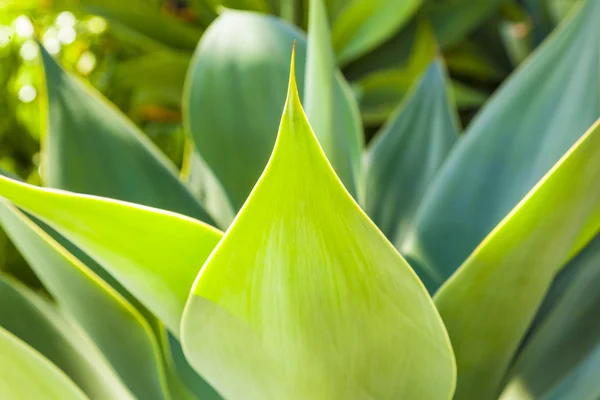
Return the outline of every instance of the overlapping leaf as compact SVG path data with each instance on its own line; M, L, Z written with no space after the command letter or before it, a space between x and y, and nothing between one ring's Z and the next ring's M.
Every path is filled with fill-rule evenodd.
M15 281L0 277L0 313L0 326L31 346L52 362L71 378L90 398L105 400L133 400L134 398L115 373L113 369L91 340L76 326L68 321L61 313L46 300L38 296L27 288Z
M46 287L65 310L77 320L107 358L115 370L136 396L149 399L168 399L165 377L159 347L150 326L137 311L110 287L78 260L67 252L21 212L3 199L0 203L0 221L7 233Z
M194 279L203 263L221 237L221 232L199 221L178 214L123 202L91 196L35 187L0 176L0 195L43 220L101 264L130 292L161 320L171 332L178 336L181 314Z
M520 353L510 372L510 382L502 397L505 400L518 393L525 393L532 398L539 398L551 390L554 385L564 379L600 345L600 320L596 317L600 306L600 293L597 289L600 284L600 236L597 236L560 274L567 274L567 283L541 323L533 333Z
M29 346L4 329L0 328L0 368L0 397L7 399L38 399L42 398L50 400L86 400L87 398L81 390L59 369Z
M389 239L399 247L412 227L414 215L425 191L458 136L458 124L454 108L446 88L447 77L441 60L435 60L430 65L417 84L409 98L398 109L374 139L367 154L367 185L365 207L367 213Z
M496 398L501 390L500 383L546 292L562 266L600 231L600 186L597 181L600 174L600 119L569 151L502 222L486 238L435 296L435 302L448 330L456 356L458 369L457 400L470 399L484 400Z
M275 149L266 169L239 214L201 271L186 308L182 325L182 339L185 352L192 365L227 398L262 399L395 399L448 400L454 389L454 365L452 353L444 328L427 293L412 270L353 200L333 171L308 124L300 103L292 69L288 96Z
M300 86L301 92L303 88L306 42L302 33L292 26L273 17L249 12L225 11L207 31L200 42L189 72L186 103L184 115L200 156L221 183L229 197L236 212L243 204L268 160L275 138L282 105L285 99L289 53L294 39L297 43ZM334 92L332 146L340 153L332 158L334 168L350 192L356 195L359 179L356 175L360 165L360 151L362 144L362 129L352 94L340 73L335 73L333 88ZM244 26L244 35L239 35L238 26Z
M520 200L600 115L600 50L600 2L593 0L584 3L582 8L554 34L492 98L473 122L451 152L418 211L415 236L407 239L403 247L403 253L419 259L440 276L438 286L454 271L493 228Z
M396 32L401 29L416 12L423 2L422 0L374 0L368 1L354 0L348 2L337 16L333 25L332 36L336 54L339 63L344 64L367 52L382 43Z
M71 191L108 197L175 211L212 223L212 219L193 196L178 179L175 168L138 128L97 92L63 71L42 47L42 58L45 69L48 92L48 132L45 139L43 157L43 175L47 185Z

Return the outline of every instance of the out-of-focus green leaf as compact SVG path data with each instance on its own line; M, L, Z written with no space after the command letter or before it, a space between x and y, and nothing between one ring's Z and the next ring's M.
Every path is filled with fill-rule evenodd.
M414 42L412 46L410 56L405 64L397 65L370 73L355 84L358 92L358 97L363 121L367 124L377 125L383 123L397 108L434 58L438 49L434 35L429 24L421 22L416 30Z
M421 6L423 0L373 0L369 1L359 0L354 0L347 3L335 20L332 29L332 36L334 48L337 56L338 63L345 64L381 44L402 28Z
M498 65L491 60L481 49L479 45L471 41L463 41L456 47L450 50L445 51L444 58L448 69L455 74L461 76L469 76L478 80L485 81L495 81L499 80L505 75L505 71Z
M0 313L0 326L13 334L35 349L52 362L71 378L90 398L102 400L133 400L134 398L115 373L113 369L91 340L78 327L71 323L54 307L47 301L37 295L29 289L17 282L0 277Z
M281 109L285 99L289 56L293 41L297 42L299 77L303 82L306 47L306 40L300 31L274 17L248 12L226 11L211 26L201 40L188 75L187 92L183 113L199 153L226 191L236 212L243 204L267 162L274 143ZM334 89L334 136L336 150L347 148L350 152L344 157L333 157L334 167L350 192L356 195L358 177L353 175L360 165L360 152L354 150L362 147L362 129L351 92L340 73L336 73ZM244 35L239 34L238 26L244 26Z
M178 336L181 314L194 279L203 263L222 236L221 232L204 223L178 214L114 200L31 186L0 176L0 195L43 220L97 261L164 323L169 330Z
M444 0L446 1L429 2L426 12L432 23L433 28L440 43L443 48L449 47L457 43L469 32L480 24L496 10L504 0Z
M223 8L223 7L232 9L241 10L255 11L267 14L273 13L273 10L271 6L272 1L268 0L205 0L213 9L217 10Z
M553 279L564 264L596 235L600 229L600 186L596 183L600 173L600 120L598 120L537 185L485 239L456 272L440 289L434 300L448 330L457 359L458 375L456 399L491 400L497 398L501 389L500 384L512 359Z
M453 149L424 198L417 215L416 232L403 246L403 253L426 264L439 278L438 285L443 283L483 239L541 178L600 115L600 41L600 1L590 1L544 44L492 98L472 123Z
M82 391L59 369L29 346L4 329L0 328L0 377L0 398L7 399L37 399L60 400L84 400L88 399Z
M280 132L270 161L248 200L200 273L186 308L182 325L182 341L185 353L193 366L227 398L266 399L449 399L454 389L454 361L443 325L425 290L412 270L348 194L325 157L304 115L295 83L293 57L288 97L281 122Z
M138 128L97 92L63 71L42 47L42 55L48 91L48 133L45 138L43 157L43 174L47 185L65 190L114 198L182 213L212 223L212 219L194 197L178 179L175 168Z
M309 28L307 42L307 48L305 74L305 89L304 102L306 113L316 135L330 162L341 176L354 178L349 190L360 198L360 191L358 182L360 175L360 163L362 138L351 137L358 131L351 129L345 130L335 129L335 113L341 111L335 107L336 97L336 69L333 50L329 39L330 35L326 10L322 0L309 0ZM355 103L349 102L354 108L354 118L350 123L358 124L358 108ZM342 78L340 84L345 84ZM341 90L350 90L349 87Z
M459 130L456 110L447 90L447 77L441 60L436 59L430 65L415 86L412 93L377 134L368 151L366 159L367 171L367 184L365 210L386 236L398 247L412 227L415 213L425 191L450 149L456 141Z
M166 46L173 49L193 49L202 34L202 30L184 22L152 6L146 2L138 0L133 1L109 0L81 0L81 5L85 11L102 16L114 22Z
M600 347L599 347L583 362L562 382L548 394L544 396L541 400L597 400L600 396L600 381L598 378L598 372L600 369ZM522 400L529 400L528 397Z
M455 80L452 80L450 86L456 105L459 109L464 109L478 107L484 104L487 99L488 95L480 91Z
M520 354L510 372L510 382L502 397L506 400L527 393L526 398L537 399L549 391L555 384L568 376L596 347L600 346L600 320L597 316L600 308L600 293L597 289L600 285L600 236L597 236L580 254L564 268L574 270L573 277L541 324L535 331Z
M56 299L58 303L72 315L86 331L122 379L137 397L150 399L168 399L164 372L158 346L150 326L137 311L116 292L79 261L66 251L20 211L5 201L0 201L0 221L7 233L46 287Z
M165 90L171 90L177 92L180 99L182 97L185 75L189 65L191 57L191 53L171 52L154 52L122 62L116 65L114 81L119 87L130 88L150 87Z

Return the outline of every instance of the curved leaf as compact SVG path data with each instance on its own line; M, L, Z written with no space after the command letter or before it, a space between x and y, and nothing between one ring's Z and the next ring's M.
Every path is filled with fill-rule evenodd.
M452 352L442 323L427 293L412 270L348 194L325 157L304 115L295 83L292 57L292 68L288 96L275 149L266 169L244 206L200 273L186 307L182 324L182 344L190 363L227 398L262 399L440 399L449 400L453 391L455 373Z
M78 321L135 395L145 399L168 399L165 389L166 383L158 344L149 325L137 311L110 287L51 238L21 212L4 200L0 200L0 221L5 230L40 279L62 307Z
M2 328L0 328L0 368L0 398L7 399L37 399L60 400L85 400L88 399L72 381L50 362L30 347Z
M598 371L600 368L600 347L598 347L586 360L579 365L577 369L570 374L567 378L550 393L544 396L541 400L597 400L600 396L600 382L598 379Z
M188 73L184 116L200 155L223 186L235 211L239 210L259 177L267 162L275 140L281 109L284 102L287 79L289 51L295 39L297 43L299 76L303 81L306 47L306 41L302 33L294 27L273 17L249 12L225 11L209 28L200 42ZM360 166L360 150L362 146L362 127L353 97L341 74L337 72L335 76L333 113L335 117L331 142L340 155L333 158L334 167L351 193L356 194L359 179L356 173ZM240 37L239 26L244 26L244 33ZM340 149L348 149L347 153Z
M574 270L572 277L560 297L551 309L519 355L509 374L511 378L502 398L509 399L517 393L526 392L530 398L539 398L553 387L555 383L567 377L600 343L600 320L597 316L600 305L600 293L597 289L600 284L600 236L598 236L565 268Z
M334 46L337 56L338 63L345 64L367 52L391 37L396 32L414 15L424 0L373 0L369 1L359 0L353 0L342 9L333 24L332 37Z
M398 247L412 227L414 215L427 187L459 135L458 120L447 90L447 78L442 61L438 59L432 62L420 79L409 98L398 109L373 140L366 157L367 185L365 210L386 236Z
M402 247L403 253L421 261L437 273L439 286L453 272L483 239L526 194L600 115L600 39L600 2L593 0L588 2L540 48L492 98L472 123L451 152L421 204L416 221L416 231Z
M65 373L92 399L115 400L134 400L133 396L120 380L112 368L90 339L73 324L68 321L48 302L17 282L13 282L0 276L0 306L0 326L31 346L52 362Z
M48 131L44 143L42 175L48 185L71 191L120 199L136 203L176 211L212 223L212 219L198 202L179 180L174 167L138 128L97 92L63 71L50 55L42 48L41 54L45 70L48 93Z
M501 390L500 383L553 279L567 260L575 254L600 231L600 186L597 181L600 171L600 119L488 236L457 271L440 289L435 298L435 302L448 330L457 359L458 375L456 399L495 400Z
M221 232L199 221L178 214L114 200L37 187L22 183L0 176L0 195L44 221L80 248L112 274L118 281L164 323L167 328L177 336L182 312L191 287L200 267L221 238Z

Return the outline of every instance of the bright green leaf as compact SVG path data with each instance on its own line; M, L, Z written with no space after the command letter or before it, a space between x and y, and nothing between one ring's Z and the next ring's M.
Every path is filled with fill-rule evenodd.
M87 398L81 391L68 377L49 361L23 342L2 328L0 328L0 375L0 398L20 400L33 399L62 400L86 400Z
M433 399L448 400L453 393L455 372L452 351L443 326L429 296L410 267L352 199L329 164L308 123L301 106L292 69L288 97L273 155L248 200L200 273L186 308L182 325L182 343L190 363L227 398L262 399Z
M419 260L439 276L438 285L442 284L486 236L528 192L600 115L600 23L600 1L590 1L544 44L490 100L471 124L452 151L422 203L417 215L415 235L402 246L403 253Z
M367 171L367 184L365 210L382 231L398 248L412 228L415 212L429 184L457 138L459 130L458 119L447 89L447 77L442 61L438 59L432 62L415 86L412 93L390 118L372 142L366 157Z
M53 295L61 306L83 327L123 380L137 397L147 399L169 399L164 388L166 384L159 348L151 328L141 315L115 291L57 243L15 207L3 200L0 203L0 222L7 233L46 287Z
M480 400L496 399L501 389L500 383L553 279L567 260L600 231L600 186L596 184L600 171L600 119L569 151L494 230L485 239L456 272L440 289L434 300L448 330L456 356L458 369L457 400L475 399Z
M20 283L0 277L0 309L0 326L31 346L52 362L64 372L92 399L107 400L118 400L135 399L123 384L110 365L91 340L78 327L71 323L54 307L47 301L40 297Z
M561 273L568 273L571 278L539 327L535 330L518 357L510 372L511 380L501 399L507 400L518 394L527 393L528 398L539 398L557 383L562 380L600 344L600 319L596 317L600 308L600 244L600 236L597 236Z
M45 138L43 157L43 176L49 186L71 191L119 199L178 212L212 223L212 219L193 196L178 179L175 168L149 139L99 93L63 71L50 55L42 48L42 58L45 70L48 93L48 133Z
M274 17L249 12L225 11L206 32L199 44L188 77L187 95L183 112L199 154L222 185L229 197L235 211L239 210L258 179L267 162L275 140L282 105L285 101L289 55L293 40L297 41L299 76L303 81L306 49L306 40L300 31ZM334 89L334 148L345 156L333 157L334 167L350 192L356 196L362 139L362 127L352 94L340 73L336 73ZM239 26L244 26L244 35L239 34ZM348 149L347 155L341 149Z
M345 64L381 44L391 37L407 23L420 7L424 0L373 0L369 1L359 0L354 0L349 2L339 14L334 22L332 32L333 43L337 56L338 63Z
M164 323L171 332L178 336L180 319L189 291L200 268L221 237L221 232L199 221L174 213L119 201L49 189L40 188L15 181L8 178L0 177L0 195L43 220L93 258L108 271L130 292Z

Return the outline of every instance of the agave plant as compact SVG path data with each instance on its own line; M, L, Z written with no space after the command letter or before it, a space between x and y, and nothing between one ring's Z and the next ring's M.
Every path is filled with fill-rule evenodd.
M33 186L8 176L0 177L0 224L36 273L46 291L36 292L7 276L0 276L0 397L10 399L406 399L429 400L597 399L600 393L596 372L600 366L597 286L600 281L600 90L600 0L584 1L499 89L462 134L445 67L429 23L419 24L419 52L412 58L421 75L367 148L355 95L337 66L324 2L310 1L308 35L276 17L247 11L224 11L202 36L187 75L183 110L192 145L182 176L141 131L96 91L67 72L42 48L48 102L41 174L46 187Z

